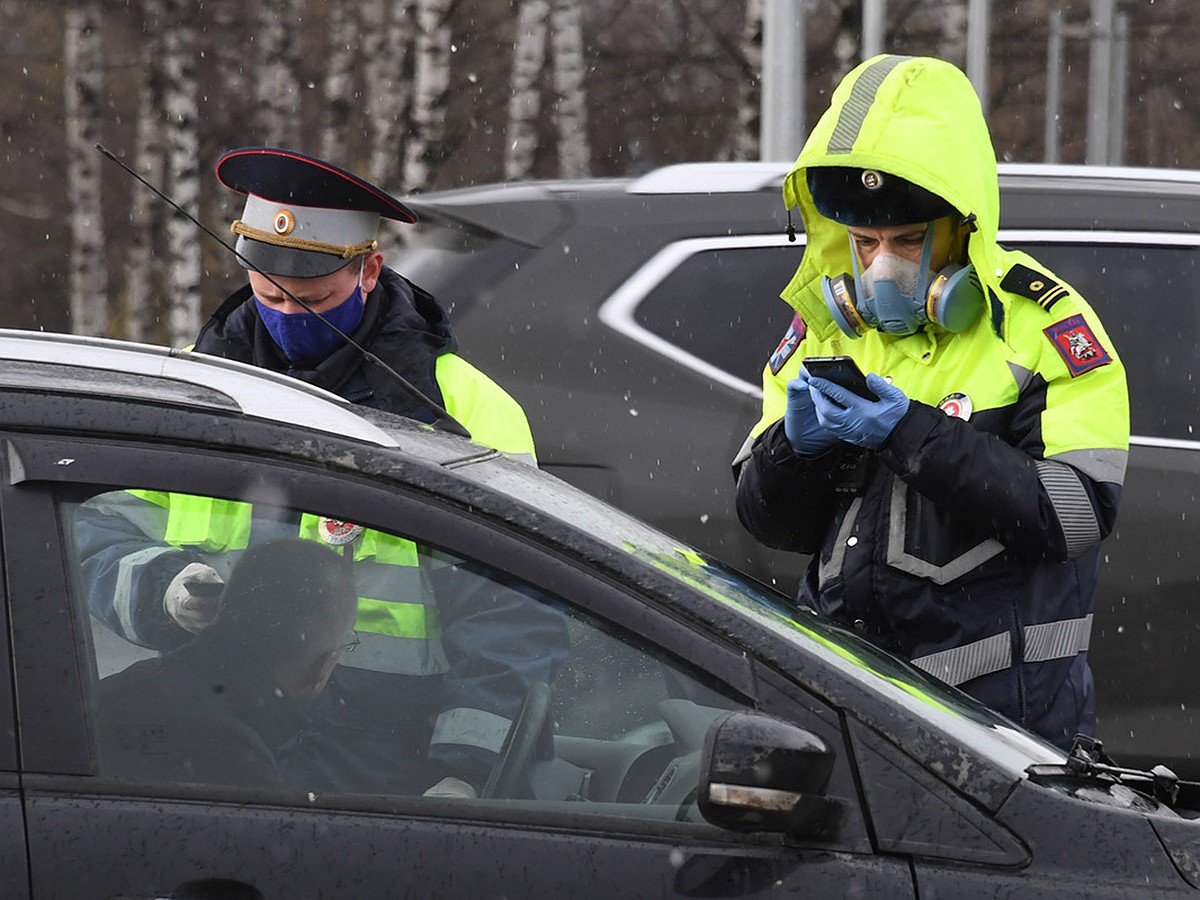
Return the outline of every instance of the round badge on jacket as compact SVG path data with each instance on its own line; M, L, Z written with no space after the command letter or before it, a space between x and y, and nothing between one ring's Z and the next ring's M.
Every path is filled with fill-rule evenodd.
M326 543L333 546L341 546L353 542L366 528L345 521L324 517L320 517L318 525L318 529L322 540Z
M939 402L938 406L946 415L964 420L969 420L973 410L972 400L966 394L959 392L954 392L949 394Z

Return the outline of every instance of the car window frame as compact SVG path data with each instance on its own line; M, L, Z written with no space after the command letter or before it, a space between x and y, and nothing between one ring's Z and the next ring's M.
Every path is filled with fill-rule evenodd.
M702 377L759 402L763 395L761 387L695 355L641 325L636 319L638 308L662 282L694 256L707 251L727 249L754 249L789 245L789 239L783 234L752 234L688 238L667 244L646 260L605 299L598 311L599 320L609 328L658 355ZM1011 227L999 229L996 241L1002 245L1042 246L1068 244L1118 244L1153 247L1200 247L1200 234L1176 231L1055 229ZM806 235L797 232L795 246L802 249L806 246ZM764 345L762 349L764 364L772 348ZM779 284L777 290L782 291L786 284Z
M599 320L609 328L648 349L705 378L758 401L762 399L761 388L701 358L647 329L636 320L637 308L657 286L694 255L713 250L757 249L771 247L790 246L802 251L806 244L806 235L797 231L794 242L784 234L731 235L682 239L666 245L647 260L602 303L597 313ZM771 348L763 347L764 362Z
M308 507L384 529L400 520L420 524L403 530L430 544L449 547L545 591L567 598L573 606L637 639L686 671L704 673L709 681L752 709L756 702L752 666L744 654L695 629L695 625L645 603L628 587L595 576L562 557L468 511L441 506L415 492L393 490L369 479L294 461L254 459L238 453L219 454L205 477L181 475L181 451L137 442L37 437L7 434L6 475L0 498L5 514L0 523L8 552L41 553L27 569L23 567L14 589L17 596L66 596L70 578L63 563L70 548L57 523L56 497L68 493L74 498L135 484L155 489L195 493L201 483L207 493L240 496L268 472L283 475ZM61 605L28 603L13 608L18 638L16 657L22 747L26 764L44 772L88 777L90 791L108 782L96 775L86 720L90 659L86 659L90 623L75 621L63 628ZM108 786L113 792L132 793L127 781ZM257 792L233 790L231 795L253 800ZM172 798L196 795L188 788L170 793ZM391 797L383 805L403 805L405 797Z

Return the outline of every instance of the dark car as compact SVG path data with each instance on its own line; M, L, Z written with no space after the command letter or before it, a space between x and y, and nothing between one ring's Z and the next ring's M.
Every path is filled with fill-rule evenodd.
M780 189L785 163L675 165L635 179L497 185L424 195L412 201L424 222L396 265L410 277L449 301L465 355L503 383L529 411L542 467L702 548L790 594L806 560L760 548L736 521L730 463L760 412L762 368L787 329L793 312L778 296L802 258L804 235L789 243ZM1100 734L1118 758L1146 765L1163 761L1200 778L1200 689L1187 664L1200 650L1200 569L1192 550L1200 541L1200 285L1200 172L1001 165L1001 244L1029 251L1082 293L1098 311L1128 370L1133 438L1118 527L1106 542L1090 654L1096 676Z
M993 896L1100 897L1189 896L1200 886L1198 785L1105 765L1101 748L1081 745L1068 757L961 694L679 541L533 467L452 435L350 404L299 382L223 360L135 345L0 331L0 537L4 573L0 604L0 787L0 892L13 900L157 897L516 897ZM570 630L570 652L552 681L532 684L480 799L447 799L397 792L335 793L200 773L163 774L188 744L165 745L152 722L122 745L96 752L108 711L98 700L108 680L149 654L89 617L79 527L84 511L135 492L174 492L231 503L248 501L271 522L303 512L405 538L554 608ZM164 747L152 773L127 766L122 755ZM193 706L181 704L172 721L188 722Z

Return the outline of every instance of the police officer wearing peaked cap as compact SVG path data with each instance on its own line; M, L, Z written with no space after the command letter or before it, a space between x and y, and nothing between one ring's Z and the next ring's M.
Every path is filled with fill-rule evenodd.
M432 423L435 415L407 392L388 371L365 362L360 352L337 333L343 331L443 409L450 404L476 440L510 453L532 456L533 447L525 416L513 399L457 355L457 345L446 313L437 299L385 266L376 240L382 217L411 224L416 215L396 198L337 166L291 151L269 148L243 148L228 152L217 162L216 175L223 185L246 196L243 212L232 224L240 263L248 269L249 285L228 298L201 330L194 349L293 375L356 401ZM336 331L317 319L317 314L336 327Z
M738 518L765 545L812 555L798 598L1066 749L1077 732L1095 733L1095 695L1087 658L1101 541L1113 528L1125 470L1129 432L1126 375L1109 337L1087 302L1030 256L998 245L999 189L994 151L977 97L962 71L942 60L885 55L864 62L843 79L784 182L784 204L802 215L807 241L797 272L781 296L796 311L791 326L763 371L763 414L736 460ZM806 357L850 356L866 375L867 398L825 378Z
M194 350L261 366L320 386L350 400L430 423L436 415L385 369L364 361L363 347L464 426L475 441L532 461L534 450L526 417L517 402L460 356L447 314L437 299L385 265L376 240L381 218L410 223L416 218L404 204L379 188L328 162L285 149L254 147L228 151L217 164L217 178L247 199L231 229L250 283L229 297L201 329ZM549 682L567 650L562 614L516 591L499 600L495 584L463 562L421 575L433 555L401 539L306 514L289 532L325 542L353 560L360 591L374 611L357 629L370 651L345 656L313 711L318 724L287 763L299 784L352 791L420 792L437 780L433 793L470 796L483 787L509 724L533 681ZM248 504L225 516L217 513L221 501L164 494L151 498L167 511L167 526L157 548L174 553L136 555L130 524L147 498L129 494L125 512L108 500L103 516L87 514L78 527L93 613L129 640L162 650L180 645L214 620L220 600L194 595L187 583L221 581L220 552L239 550L233 518L254 519ZM415 601L428 607L422 617L409 614ZM396 615L381 615L379 606L396 603ZM512 653L512 646L531 648L528 658ZM167 537L187 533L189 542Z

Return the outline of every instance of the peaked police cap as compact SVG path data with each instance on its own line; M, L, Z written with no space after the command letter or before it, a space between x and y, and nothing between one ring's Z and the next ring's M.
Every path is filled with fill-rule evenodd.
M326 275L375 250L381 216L406 223L416 222L416 215L396 198L366 181L330 163L294 151L267 147L249 147L227 151L216 164L216 176L223 185L247 196L243 216L232 223L242 266L278 276L311 277Z

